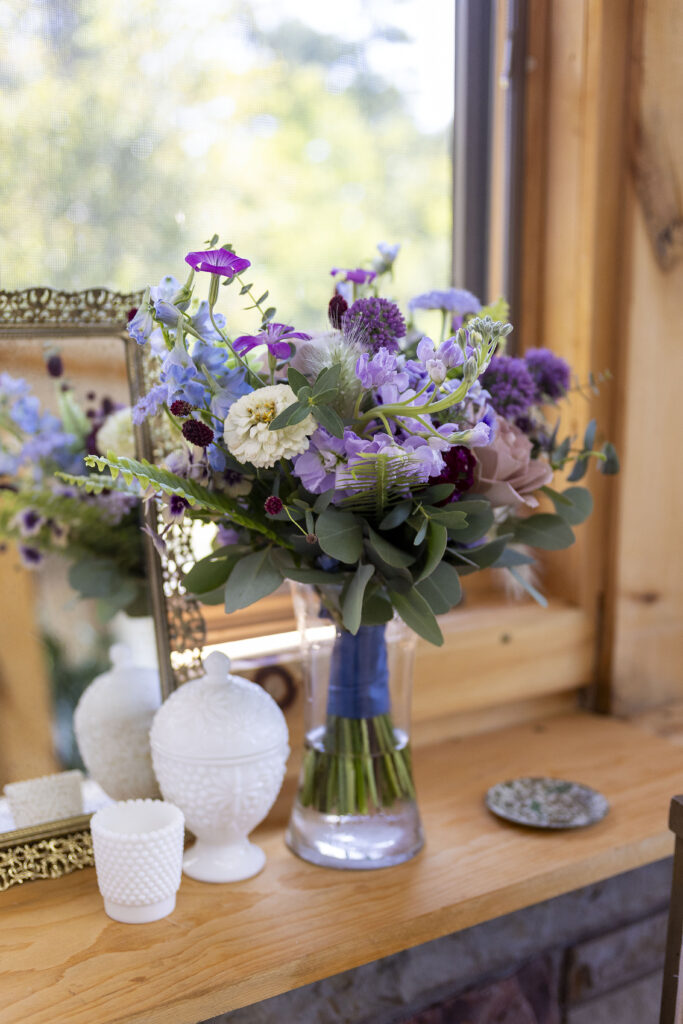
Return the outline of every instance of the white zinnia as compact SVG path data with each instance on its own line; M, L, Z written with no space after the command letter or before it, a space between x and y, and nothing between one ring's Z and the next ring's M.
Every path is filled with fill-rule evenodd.
M241 463L249 462L257 467L272 468L281 458L291 458L306 451L309 446L309 436L317 429L317 423L310 414L300 423L271 431L269 425L275 417L296 401L296 396L288 384L278 384L264 387L241 397L231 405L224 427L224 438L229 451Z
M111 450L115 452L117 456L121 456L129 458L135 458L136 454L131 407L125 407L110 414L98 430L96 437L97 448L102 455Z

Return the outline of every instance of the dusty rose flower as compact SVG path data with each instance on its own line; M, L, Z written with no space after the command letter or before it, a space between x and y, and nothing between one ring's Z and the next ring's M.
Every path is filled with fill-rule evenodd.
M474 472L474 491L486 496L494 506L506 506L518 507L522 505L532 508L539 506L534 492L551 481L553 475L551 467L543 458L531 459L532 444L519 428L498 416L494 440L486 447L476 447L472 449L477 460Z

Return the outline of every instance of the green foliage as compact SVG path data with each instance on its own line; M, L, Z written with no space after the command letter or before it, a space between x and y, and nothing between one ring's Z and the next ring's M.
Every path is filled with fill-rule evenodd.
M406 593L395 591L390 591L390 597L396 610L405 623L419 635L429 642L439 646L443 644L443 636L430 605L420 591L414 588Z
M461 599L462 593L459 575L455 568L443 560L432 572L429 576L422 580L416 585L416 589L427 602L435 615L444 614L457 605Z
M352 564L358 561L361 555L363 543L363 534L362 521L352 513L329 507L318 518L316 528L316 535L321 548L326 554L343 562Z
M359 564L343 597L341 603L344 627L350 632L356 634L361 624L364 594L368 584L375 571L374 566L366 564Z
M515 542L524 544L544 550L558 550L563 549L571 545L575 538L573 532L567 522L562 516L544 513L540 513L515 522L513 538Z
M593 507L593 499L591 494L585 487L571 487L564 490L561 494L548 487L541 488L552 500L558 515L571 525L578 525L584 522L591 514Z
M272 558L270 547L253 552L238 560L233 567L225 587L225 612L229 613L245 607L269 595L281 585L283 578Z

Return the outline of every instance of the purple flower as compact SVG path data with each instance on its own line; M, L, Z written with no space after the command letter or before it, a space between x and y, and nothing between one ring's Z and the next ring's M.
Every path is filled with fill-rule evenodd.
M375 271L367 270L360 268L353 269L333 268L330 272L331 276L335 277L341 274L345 274L345 280L355 284L364 285L373 281L377 275Z
M405 321L398 307L387 299L372 297L357 299L342 317L342 327L345 334L359 341L366 350L376 353L382 348L392 351L397 351L399 347L398 340L406 335Z
M44 555L38 548L19 544L18 549L20 559L24 567L32 569L37 568L41 565L44 559Z
M365 389L373 389L392 382L398 383L399 377L404 390L408 385L408 374L397 372L397 358L395 353L385 348L379 350L373 357L366 352L362 353L356 363L355 370L356 375Z
M139 345L143 345L151 335L155 328L155 324L148 306L143 303L136 312L135 315L128 325L128 333Z
M451 483L455 485L455 489L452 495L444 503L456 501L466 492L472 488L474 481L474 469L476 465L476 459L472 452L466 446L456 445L443 455L444 467L439 475L430 479L429 484L444 483Z
M408 309L425 309L429 310L436 309L460 314L475 313L481 309L481 301L469 291L462 289L451 288L444 290L434 290L415 297L408 302Z
M291 326L279 323L270 323L257 335L247 335L238 337L234 343L235 351L242 356L252 349L261 345L267 345L270 354L276 358L285 360L291 357L295 348L290 342L294 339L301 340L310 340L310 335L300 332L295 332Z
M25 508L14 517L14 523L23 537L29 537L34 536L39 533L45 521L44 517L35 509L29 508Z
M252 390L246 379L246 372L241 366L226 375L222 382L223 386L220 391L216 392L211 399L210 408L214 416L221 420L225 419L232 404L238 399Z
M498 356L493 359L480 379L483 386L490 394L492 405L498 414L510 419L525 415L530 407L536 400L537 388L524 360L519 358L506 356Z
M188 501L181 496L173 494L169 496L166 496L164 506L161 511L161 516L165 523L170 525L179 523L183 521L186 510L190 507Z
M333 329L340 330L342 326L342 318L348 307L348 303L343 295L336 293L329 302L328 307L328 318Z
M156 320L166 325L173 328L177 327L178 319L183 315L180 309L165 299L161 299L154 303L155 315Z
M216 540L219 546L230 546L239 543L239 535L237 531L231 527L223 524L219 524L217 530Z
M212 274L231 278L247 269L251 265L250 261L224 249L220 248L215 250L193 252L186 254L185 261L198 272L207 272Z
M23 431L30 434L39 432L41 419L40 414L40 403L37 397L33 395L21 395L13 404L10 411L10 417L19 428Z
M264 507L267 514L271 516L277 515L283 510L284 506L282 500L277 495L271 495L265 500Z
M160 407L166 402L168 393L168 387L164 384L160 384L155 386L144 396L139 399L132 410L132 420L134 424L141 424L149 417L156 414Z
M569 389L571 381L571 372L568 363L563 359L547 349L541 348L536 348L528 351L525 355L526 366L536 386L536 402L541 403L545 400L555 401L563 397Z
M46 368L49 375L54 378L62 377L64 369L62 357L59 353L53 353L46 359Z
M148 525L144 525L141 531L149 536L159 556L165 558L167 551L167 546L163 536L159 535L155 530L151 529Z
M345 441L347 433L345 430L345 439L338 439L329 434L324 428L320 427L311 435L309 446L305 452L294 459L293 466L294 474L301 479L304 487L312 493L322 493L336 485L336 473L337 467L345 463L346 449Z
M192 326L202 337L205 341L213 341L220 340L221 336L214 326L211 318L209 305L206 300L202 300L195 314L191 319ZM212 318L218 328L224 328L226 324L226 318L221 314L216 312Z
M25 380L18 378L14 378L9 374L5 372L0 373L0 398L13 398L28 395L30 391L29 386Z
M448 339L440 344L437 350L432 339L426 336L422 338L417 347L416 353L419 361L426 365L428 361L436 359L440 362L448 369L454 368L461 365L464 361L464 357L462 351L453 339Z

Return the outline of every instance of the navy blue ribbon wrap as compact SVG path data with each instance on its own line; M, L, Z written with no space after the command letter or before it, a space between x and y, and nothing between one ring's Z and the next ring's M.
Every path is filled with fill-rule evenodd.
M366 719L389 713L390 708L389 677L384 625L360 627L356 635L342 631L336 638L332 653L327 711L329 715L354 719Z

